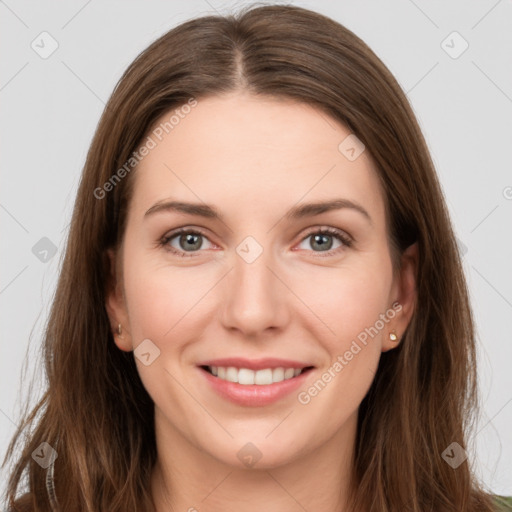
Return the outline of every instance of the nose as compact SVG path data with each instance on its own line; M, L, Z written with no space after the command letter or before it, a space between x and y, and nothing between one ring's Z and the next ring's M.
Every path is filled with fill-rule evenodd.
M263 251L253 262L245 258L238 253L234 256L232 269L223 281L222 288L222 305L221 320L225 328L232 331L238 331L245 338L255 338L263 336L268 332L283 330L290 318L290 299L293 295L287 287L285 278L268 249Z

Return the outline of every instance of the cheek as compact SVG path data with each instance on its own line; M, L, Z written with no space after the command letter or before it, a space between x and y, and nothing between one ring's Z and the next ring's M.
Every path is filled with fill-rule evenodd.
M180 408L183 400L182 386L176 385L176 380L183 382L182 370L183 354L190 338L197 329L197 316L201 311L201 300L212 286L211 280L194 269L174 268L170 265L162 263L162 257L157 261L135 252L125 259L124 282L132 341L134 350L144 340L149 339L157 348L158 356L147 366L140 360L136 359L139 374L144 386L156 404L163 408Z
M391 280L391 263L369 258L358 258L355 265L335 267L311 266L306 274L298 271L288 273L283 269L283 277L291 286L299 301L289 298L295 321L317 335L317 339L329 344L334 349L341 348L373 325L390 306L387 302ZM212 289L222 274L217 267L209 265L189 267L171 266L162 261L161 257L152 259L132 252L133 257L125 259L125 286L131 330L135 346L147 337L163 344L165 339L176 338L182 329L191 327L190 323L203 309L200 302L209 312L217 294Z
M215 282L211 273L198 267L179 267L166 263L161 256L153 258L133 253L132 257L125 260L124 279L128 310L135 346L139 340L146 338L155 339L155 342L163 344L164 339L175 338L177 332L184 328L194 315L196 308L206 295Z
M388 303L389 289L391 282L391 268L381 263L368 264L341 269L331 269L322 276L316 273L315 286L310 286L306 302L322 321L313 316L305 329L316 333L316 338L328 356L324 365L318 373L317 379L300 390L297 396L299 402L311 419L311 429L321 416L325 432L334 432L359 406L371 385L381 356L381 339L386 333L387 323L382 320L382 314L388 321L392 316L388 314L391 307ZM306 293L305 287L301 293Z
M341 350L354 339L371 327L379 320L379 315L384 314L389 307L388 300L391 283L391 266L381 262L368 260L360 260L357 265L349 265L336 268L317 268L312 270L308 279L296 280L295 292L310 309L313 314L304 316L308 319L309 330L314 329L319 340L324 340L330 353Z

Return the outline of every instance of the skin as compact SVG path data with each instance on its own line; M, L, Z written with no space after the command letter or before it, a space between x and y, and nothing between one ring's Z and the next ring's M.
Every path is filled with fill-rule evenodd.
M110 251L112 274L106 305L114 332L120 322L124 333L114 338L120 350L131 351L148 338L161 352L148 367L135 357L142 382L155 403L155 422L158 456L152 479L152 490L157 511L265 511L342 510L345 504L356 433L358 408L373 380L381 353L399 345L388 338L392 329L400 339L413 313L416 295L415 272L418 257L416 244L403 253L400 273L393 274L385 219L384 198L373 162L367 150L351 162L337 148L350 131L315 108L292 101L252 96L244 91L203 99L139 164L123 242L118 254ZM196 365L207 359L236 356L254 359L268 356L303 361L315 366L301 390L306 390L346 352L359 334L378 320L397 300L402 308L307 405L299 403L296 392L264 407L245 407L228 402L211 388ZM291 221L283 216L295 204L343 197L363 205L373 222L349 207ZM176 212L162 212L143 218L146 211L157 202L170 198L214 205L224 217L224 222ZM180 227L201 228L207 234L198 250L176 235L168 244L194 257L179 257L157 244L163 236ZM351 248L328 236L334 254L326 257L314 242L314 228L335 227L354 239ZM250 265L235 250L250 235L264 248L260 256ZM250 441L263 455L253 467L245 466L236 453Z

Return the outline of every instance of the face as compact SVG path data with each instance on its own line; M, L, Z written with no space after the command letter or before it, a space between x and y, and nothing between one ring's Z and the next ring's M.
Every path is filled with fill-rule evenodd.
M245 455L262 454L260 466L276 467L318 448L353 424L360 404L370 387L382 352L398 346L388 336L393 330L400 339L412 314L414 295L414 253L403 255L401 271L394 276L386 227L384 197L374 163L366 149L356 158L359 148L351 138L340 145L352 132L325 114L304 104L237 93L202 99L169 130L150 133L155 145L137 167L122 247L111 263L119 265L119 276L106 300L112 326L123 325L123 337L114 339L121 350L135 350L135 359L143 384L154 401L156 428L172 442L183 441L222 463L243 467ZM171 201L199 205L193 212L168 206ZM338 201L338 208L304 208L306 204ZM168 112L156 124L170 120Z

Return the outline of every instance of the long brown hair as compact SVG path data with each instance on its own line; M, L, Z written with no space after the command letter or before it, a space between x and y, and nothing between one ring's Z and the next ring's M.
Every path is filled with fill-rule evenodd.
M57 502L61 510L122 512L153 509L149 480L156 457L152 401L141 383L132 354L116 348L105 308L105 295L109 272L106 248L118 248L123 236L136 168L125 167L158 118L190 101L238 90L309 103L349 128L364 143L378 167L384 189L392 246L400 253L416 241L419 247L416 310L399 347L382 354L374 382L360 406L351 496L353 509L371 512L393 511L484 512L493 510L490 495L475 478L467 460L455 469L441 455L455 441L465 450L478 403L474 326L459 254L443 195L425 142L406 96L391 73L368 46L349 30L325 16L296 6L252 6L235 15L202 17L185 22L162 36L138 56L120 79L104 111L89 150L78 191L58 285L46 328L43 349L48 385L46 393L30 414L26 414L8 449L6 461L22 443L9 480L7 500L13 507L24 475L28 478L25 499L18 501L18 510L50 511ZM46 470L31 456L45 441L59 456ZM105 192L105 185L123 165L126 173Z

